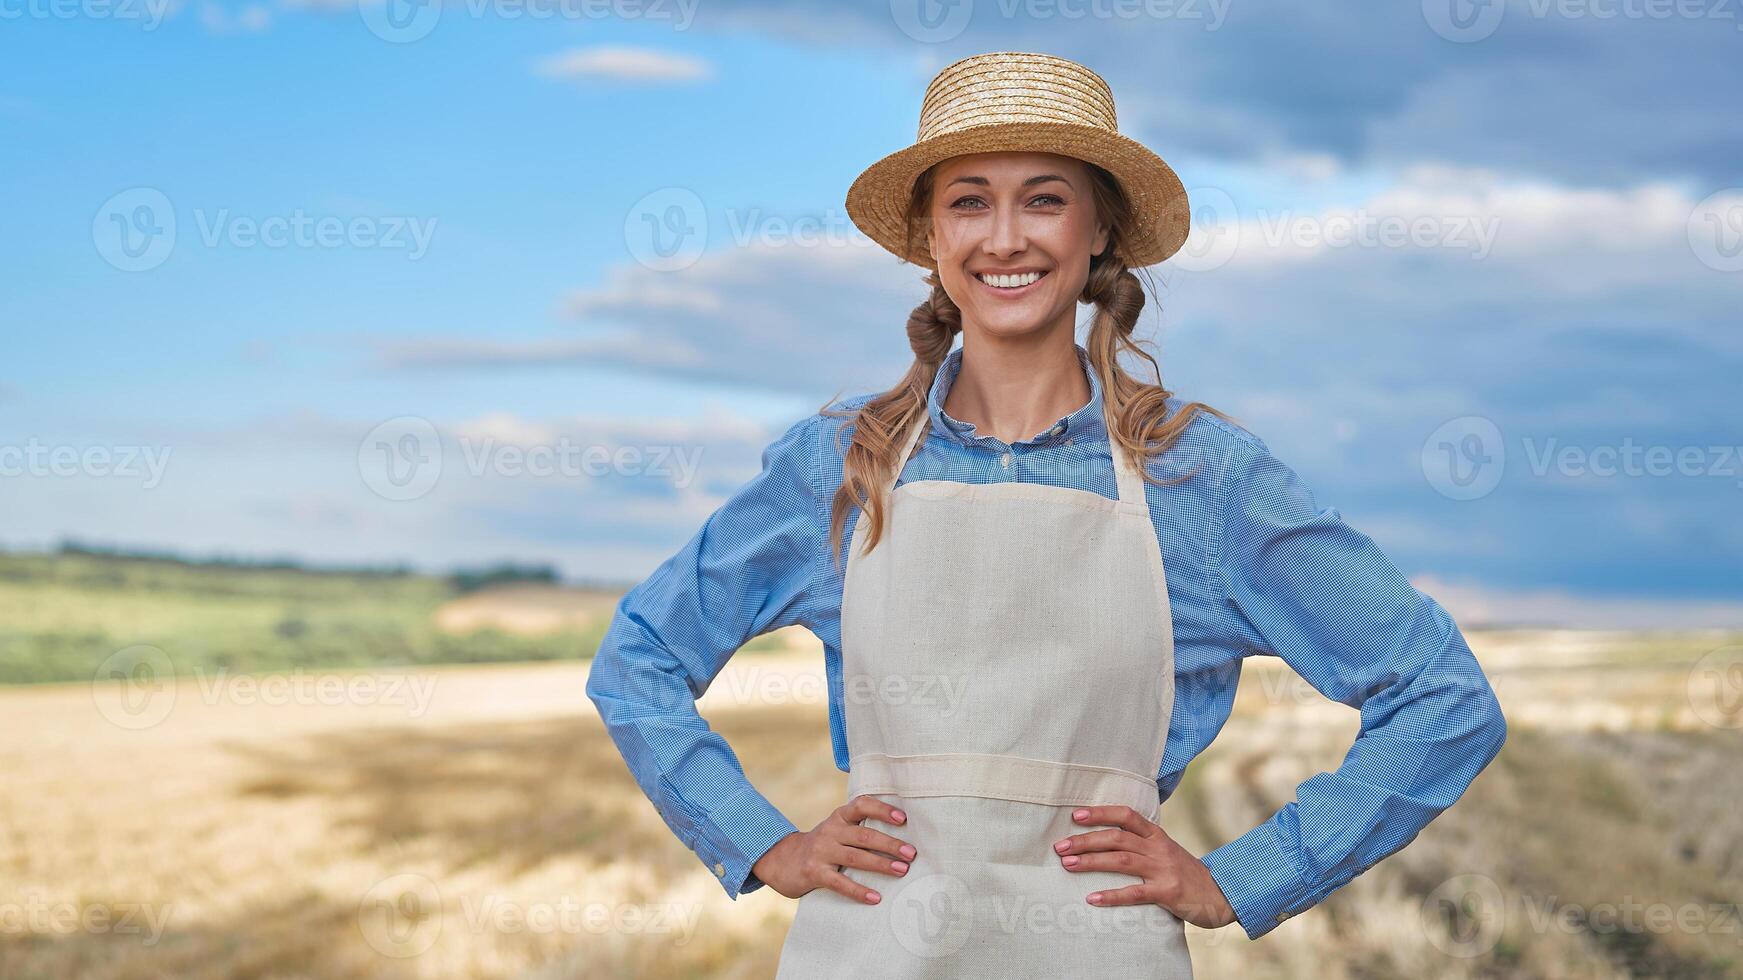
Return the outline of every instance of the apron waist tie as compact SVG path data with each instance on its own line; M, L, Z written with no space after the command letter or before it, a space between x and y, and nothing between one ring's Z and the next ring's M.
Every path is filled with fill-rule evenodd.
M1060 806L1124 804L1153 820L1159 811L1159 788L1153 779L1123 769L1060 763L1012 756L970 753L947 753L895 756L882 753L867 753L850 758L849 797L865 794L895 794L903 797L972 796Z

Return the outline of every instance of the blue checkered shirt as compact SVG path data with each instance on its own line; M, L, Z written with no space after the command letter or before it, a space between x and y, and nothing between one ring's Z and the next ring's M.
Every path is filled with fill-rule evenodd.
M1149 466L1159 477L1194 476L1171 486L1145 486L1167 573L1175 647L1176 697L1157 785L1163 801L1174 792L1188 763L1211 743L1230 714L1244 657L1277 655L1326 697L1360 710L1360 732L1338 768L1309 777L1270 818L1202 857L1249 937L1258 938L1410 842L1498 754L1507 729L1494 694L1460 630L1438 603L1415 588L1369 537L1344 523L1335 507L1319 508L1310 489L1251 432L1201 412L1172 448ZM641 788L670 828L706 865L732 897L762 887L750 866L776 842L798 828L749 783L733 750L700 716L694 704L736 650L755 635L798 623L823 643L834 764L848 771L839 618L843 581L828 552L829 506L842 478L841 420L817 413L797 421L763 451L761 473L730 495L684 546L623 597L593 662L586 690ZM942 364L929 393L930 431L897 481L1036 482L1118 497L1098 378L1080 344L1076 348L1092 392L1089 402L1029 439L1008 444L944 413L942 406L961 363L960 346ZM853 410L872 396L864 393L831 406ZM848 515L841 556L859 513Z

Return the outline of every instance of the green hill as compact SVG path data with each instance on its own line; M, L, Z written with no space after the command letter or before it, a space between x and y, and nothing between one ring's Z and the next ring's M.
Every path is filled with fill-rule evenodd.
M143 645L163 649L179 673L224 668L237 672L454 663L552 660L591 657L600 642L619 589L570 589L592 609L607 611L540 634L486 627L462 631L439 629L435 616L444 603L511 583L554 581L545 570L498 569L441 576L391 569L326 570L279 562L192 561L165 555L106 553L69 545L57 553L0 553L0 683L91 680L103 662L122 649Z

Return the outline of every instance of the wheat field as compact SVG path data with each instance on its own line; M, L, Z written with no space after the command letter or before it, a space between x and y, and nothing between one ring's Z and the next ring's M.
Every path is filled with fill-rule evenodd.
M771 976L794 903L766 888L733 902L641 796L585 696L586 663L550 663L186 677L172 684L78 683L0 688L0 978L187 978L758 978ZM1734 635L1524 631L1469 633L1511 722L1509 744L1463 799L1396 855L1255 943L1235 929L1187 930L1201 977L1723 977L1743 975L1743 786L1740 640ZM1277 661L1249 660L1233 719L1162 810L1162 826L1199 854L1264 820L1308 775L1335 766L1356 730L1356 712L1320 698ZM790 653L741 652L700 702L705 716L736 748L753 782L803 828L843 801L847 778L831 765L819 650L800 641Z

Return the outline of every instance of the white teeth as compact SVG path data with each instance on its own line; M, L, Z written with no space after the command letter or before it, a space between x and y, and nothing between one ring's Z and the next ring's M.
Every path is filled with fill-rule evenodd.
M1019 288L1037 281L1044 274L1039 272L1031 272L1017 275L981 275L977 276L984 282L998 288Z

